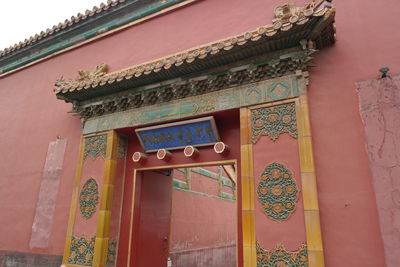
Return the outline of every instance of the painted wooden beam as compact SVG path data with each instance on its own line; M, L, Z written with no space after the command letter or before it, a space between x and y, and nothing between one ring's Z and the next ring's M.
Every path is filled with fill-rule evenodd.
M232 182L236 185L237 185L237 176L236 171L234 167L235 166L229 165L222 165L223 168Z

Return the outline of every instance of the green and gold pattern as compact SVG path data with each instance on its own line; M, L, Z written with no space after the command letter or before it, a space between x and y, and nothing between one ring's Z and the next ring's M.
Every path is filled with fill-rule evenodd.
M85 121L83 134L87 134L114 129L143 125L144 124L168 121L172 119L181 119L187 117L200 115L208 113L248 106L256 104L269 103L276 101L295 97L301 94L306 93L302 87L298 87L298 79L294 76L291 75L275 79L262 81L250 84L235 86L231 88L199 95L188 97L183 101L180 99L154 105L142 107L91 118ZM282 87L289 88L289 96L287 93ZM260 93L261 98L257 96Z
M265 171L263 173L257 189L258 198L267 216L272 219L278 221L282 221L287 219L292 214L296 207L296 203L299 196L299 191L296 182L293 178L292 172L280 163L274 162L266 167Z
M89 178L83 186L80 195L79 201L80 211L82 215L85 219L89 219L95 212L98 202L99 195L98 186L96 180L92 178Z
M99 136L94 136L86 138L85 139L84 159L86 159L88 156L94 159L95 159L99 156L100 156L104 159L106 155L106 153L107 135L97 135Z
M289 103L287 104L279 105L266 108L261 108L252 110L252 142L256 143L262 135L268 136L271 140L275 141L279 136L280 134L287 133L294 138L297 138L297 129L296 120L295 103Z
M281 244L277 245L273 250L266 250L260 246L260 245L257 241L257 267L308 267L308 259L307 248L306 244L302 244L297 251L287 251L285 247Z
M81 237L72 236L70 251L70 254L68 258L68 263L70 264L74 264L88 266L92 266L93 262L94 251L95 241L95 237L91 238Z
M124 137L120 137L118 138L117 153L117 157L120 158L125 158L127 147L127 139Z
M106 261L106 265L115 265L116 261L117 242L116 240L115 240L110 240L108 241L107 256Z

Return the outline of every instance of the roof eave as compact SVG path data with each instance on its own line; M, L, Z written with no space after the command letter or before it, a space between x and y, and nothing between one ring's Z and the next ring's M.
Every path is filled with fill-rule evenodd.
M84 14L79 14L64 22L31 37L10 47L0 51L0 75L8 73L26 66L81 44L98 38L138 20L182 2L191 2L196 0L175 0L163 2L161 1L143 1L115 0L110 2L107 5L103 4L91 10L87 10Z
M298 47L301 42L303 46L310 42L314 43L318 50L335 42L335 32L334 23L335 9L329 6L324 6L320 3L318 8L303 20L296 20L274 21L275 24L263 26L258 29L182 52L169 56L112 73L102 73L99 77L93 76L89 79L57 81L55 91L58 98L68 102L79 101L85 101L89 99L110 94L114 94L124 90L185 76L197 74L202 72L264 55L268 55L280 50Z

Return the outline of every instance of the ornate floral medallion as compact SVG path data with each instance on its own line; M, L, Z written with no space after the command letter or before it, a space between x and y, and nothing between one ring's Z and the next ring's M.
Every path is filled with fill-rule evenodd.
M297 138L297 129L296 120L295 103L290 103L266 108L261 108L252 110L252 142L256 143L261 136L265 135L269 137L274 141L278 138L280 134L287 133L294 138Z
M95 237L91 238L81 237L79 238L75 236L72 236L70 251L70 254L68 258L68 263L70 264L74 264L88 266L92 266L93 262L94 249L95 243Z
M263 173L259 183L257 192L259 201L260 201L264 211L269 218L278 221L286 220L292 213L295 209L299 194L299 190L297 186L296 182L293 178L292 172L283 165L275 162L266 167L265 171Z
M95 212L98 202L99 195L98 186L96 180L92 178L89 178L83 186L82 190L81 191L79 201L80 207L80 211L82 215L85 219L89 219Z
M86 138L85 139L84 159L86 159L88 156L94 158L92 159L96 159L99 155L100 156L104 159L106 155L106 153L107 135L97 135L99 136L94 136Z
M308 256L306 243L301 245L298 250L294 251L287 251L285 247L281 244L276 246L274 250L266 250L257 243L257 267L308 267Z

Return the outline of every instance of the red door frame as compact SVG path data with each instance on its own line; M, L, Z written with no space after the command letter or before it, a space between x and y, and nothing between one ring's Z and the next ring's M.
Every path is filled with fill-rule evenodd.
M132 256L132 252L138 244L135 244L136 239L133 238L133 233L137 231L139 216L134 211L138 208L138 203L135 203L135 200L140 199L140 195L141 189L137 182L139 175L143 175L143 172L148 171L163 170L167 170L179 168L185 168L207 166L232 165L235 167L237 179L236 190L236 223L237 227L236 236L236 257L237 267L243 266L239 256L243 248L243 244L240 242L241 230L242 226L241 221L242 214L241 213L241 193L239 173L238 168L238 164L236 159L232 160L217 161L205 162L200 162L185 164L168 165L168 164L143 168L135 168L133 176L133 191L131 207L130 229L129 234L128 267L141 267L139 266L131 266Z

